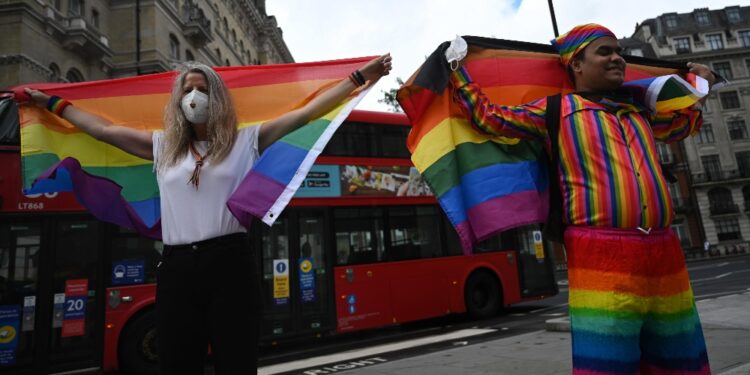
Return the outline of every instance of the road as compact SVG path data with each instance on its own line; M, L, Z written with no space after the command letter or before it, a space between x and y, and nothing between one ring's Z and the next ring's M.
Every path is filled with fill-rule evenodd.
M360 365L364 366L447 349L461 345L469 345L541 330L548 319L567 315L567 285L564 279L559 282L561 288L558 295L544 300L523 303L509 307L498 316L480 321L473 321L462 315L454 316L415 323L333 339L321 345L316 343L315 347L283 351L278 350L268 351L261 357L259 374L276 374L285 375L298 374L311 375L343 371ZM703 299L744 292L750 289L750 256L706 260L687 264L696 299Z

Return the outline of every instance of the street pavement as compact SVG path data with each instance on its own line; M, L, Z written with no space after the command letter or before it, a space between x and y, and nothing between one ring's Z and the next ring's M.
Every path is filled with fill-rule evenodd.
M453 375L457 374L478 375L562 375L571 373L571 352L567 318L558 318L547 322L547 329L516 336L503 338L407 358L384 362L373 361L372 365L344 370L346 374L369 375ZM697 304L708 349L709 358L713 374L724 375L750 375L750 291L744 293L699 300ZM340 371L321 371L314 374L334 373Z

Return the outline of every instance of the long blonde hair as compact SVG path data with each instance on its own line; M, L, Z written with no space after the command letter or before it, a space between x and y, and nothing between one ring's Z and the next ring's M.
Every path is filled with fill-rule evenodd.
M157 168L158 170L175 165L186 155L189 149L189 144L195 140L195 132L190 123L186 118L181 108L184 80L188 73L200 73L205 77L208 87L208 121L206 125L208 141L208 159L213 163L219 163L228 155L232 148L237 132L237 120L231 96L222 78L209 66L195 62L186 62L180 68L174 82L171 97L165 109L164 116L164 132L163 145Z

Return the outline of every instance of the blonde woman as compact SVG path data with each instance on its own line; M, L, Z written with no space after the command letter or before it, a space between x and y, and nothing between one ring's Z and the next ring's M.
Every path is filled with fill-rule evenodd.
M377 81L391 70L391 56L387 54L370 61L338 84L304 106L261 125L238 130L235 111L229 92L220 76L210 67L195 62L186 63L175 79L171 97L164 114L164 131L151 132L124 127L70 105L63 99L29 88L24 90L37 105L44 106L93 137L139 157L154 161L161 200L161 219L164 250L157 269L157 327L161 374L202 374L209 342L211 346L216 374L256 373L260 301L257 267L246 243L246 231L226 207L226 202L263 151L274 142L307 122L326 113L343 100L358 86Z

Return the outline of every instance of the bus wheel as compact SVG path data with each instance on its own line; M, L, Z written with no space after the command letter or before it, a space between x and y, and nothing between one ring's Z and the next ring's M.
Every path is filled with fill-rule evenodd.
M481 319L490 317L496 315L499 311L502 305L503 296L499 281L491 273L484 271L479 271L473 273L466 282L465 289L465 303L468 314L475 319Z
M124 374L159 374L156 330L155 323L155 314L152 310L143 314L128 324L120 342L119 353L119 364Z

